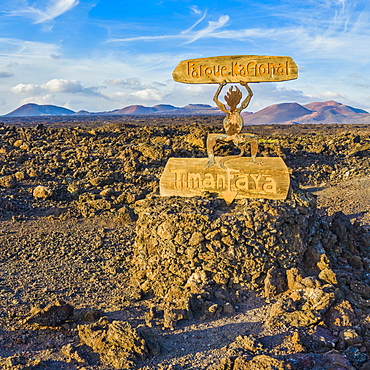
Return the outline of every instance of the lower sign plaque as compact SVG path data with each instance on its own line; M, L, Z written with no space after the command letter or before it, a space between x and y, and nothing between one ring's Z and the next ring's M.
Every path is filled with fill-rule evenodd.
M278 200L282 200L286 199L288 193L290 182L289 171L281 157L257 157L255 163L252 158L244 157L215 157L215 164L207 168L208 158L170 158L167 163L160 180L160 192L161 196L177 196L186 197L201 196L206 192L213 193L222 198L229 204L235 199L250 198L261 198Z

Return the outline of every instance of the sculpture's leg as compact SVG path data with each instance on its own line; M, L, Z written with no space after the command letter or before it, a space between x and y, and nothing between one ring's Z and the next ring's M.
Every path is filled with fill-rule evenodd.
M207 151L208 159L209 159L206 165L204 166L207 168L213 165L214 165L214 147L216 143L216 138L217 134L208 134L207 139Z
M242 137L251 144L251 154L252 160L255 164L256 162L256 158L258 151L258 140L257 138L258 136L254 134L244 133L240 135L242 136Z
M252 161L255 162L256 162L256 158L258 151L258 143L257 139L252 139L250 140L251 146L251 153Z
M236 145L240 151L240 153L236 156L241 157L244 155L245 150L244 146L240 145Z
M214 145L215 147L217 141L219 140L224 141L229 141L231 140L229 136L224 134L208 134L207 139L207 154L209 159L205 167L208 168L215 164L214 155Z

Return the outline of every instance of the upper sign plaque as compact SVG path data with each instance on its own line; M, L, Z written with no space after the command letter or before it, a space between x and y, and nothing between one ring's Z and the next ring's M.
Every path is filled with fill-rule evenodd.
M297 66L291 57L283 56L266 56L242 55L240 56L224 56L186 60L179 63L173 72L173 79L178 82L199 84L197 83L220 83L225 82L229 83L252 82L268 82L292 80L298 78L298 70Z

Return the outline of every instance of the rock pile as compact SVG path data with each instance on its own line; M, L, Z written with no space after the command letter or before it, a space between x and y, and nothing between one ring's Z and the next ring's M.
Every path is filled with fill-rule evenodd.
M292 192L288 201L248 200L238 201L234 209L228 212L222 210L221 201L216 199L151 198L136 203L135 211L138 213L136 242L131 271L133 282L143 293L152 292L156 297L171 301L176 297L193 296L208 291L207 300L200 305L207 307L208 314L228 310L226 303L232 303L229 293L244 289L263 291L266 296L274 296L288 289L286 272L294 268L304 269L306 256L317 248L320 238L314 198L310 194L299 191ZM192 308L200 303L192 302Z
M331 361L351 370L354 363L359 367L368 360L366 340L369 334L360 323L366 316L361 308L368 307L365 301L369 291L369 243L368 232L357 224L351 224L343 214L337 213L330 219L317 216L314 196L293 188L287 201L253 200L238 200L231 209L222 206L222 201L215 199L192 199L150 197L135 204L135 211L138 215L136 226L136 239L130 272L133 283L142 294L155 296L164 312L163 323L164 328L174 329L178 320L196 317L219 317L223 314L232 313L246 291L255 290L271 301L267 311L265 326L289 333L287 339L274 348L261 345L262 337L252 341L248 338L241 339L245 348L241 358L231 354L216 369L308 369L316 362L322 366ZM314 354L303 356L304 352L325 353L331 350L345 350L346 355L328 356L318 360ZM146 319L149 326L154 322L155 312L149 312ZM287 352L298 354L290 360L285 356ZM345 273L346 268L343 264L348 266L350 273ZM358 307L356 314L353 307Z

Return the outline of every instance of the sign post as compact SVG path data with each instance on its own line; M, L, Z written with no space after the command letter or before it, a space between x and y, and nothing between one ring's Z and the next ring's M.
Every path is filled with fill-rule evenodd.
M267 56L241 55L239 56L224 56L186 60L179 63L173 72L173 77L175 81L192 84L205 83L211 84L218 83L218 88L213 99L219 109L226 114L223 124L225 133L210 133L207 138L207 149L208 159L190 158L172 158L168 161L160 180L160 195L165 196L181 196L186 197L199 196L206 191L224 199L228 205L236 198L253 198L286 199L290 182L289 171L282 159L274 157L257 157L258 149L258 139L257 135L241 132L244 126L243 118L240 113L248 106L253 94L248 83L285 81L298 78L298 69L292 58L281 56ZM225 157L215 157L214 150L217 141L232 142L240 149L240 155ZM219 101L219 96L224 86L229 83L237 83L246 90L247 96L242 101L243 93L238 86L231 86L224 97L226 104ZM251 158L244 158L244 143L251 143Z
M173 72L173 79L178 82L195 84L202 83L221 83L225 81L228 83L253 82L273 82L290 80L298 78L298 69L296 64L290 57L278 56L264 56L242 55L240 56L224 56L186 60L179 63Z

